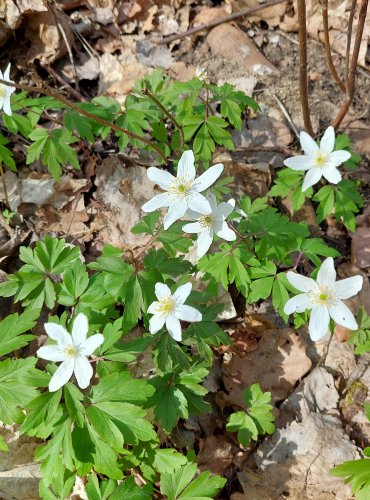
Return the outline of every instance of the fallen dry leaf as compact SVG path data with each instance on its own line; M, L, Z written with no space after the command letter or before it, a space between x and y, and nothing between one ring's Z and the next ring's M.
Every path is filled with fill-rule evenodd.
M224 475L231 465L233 460L233 455L238 448L229 441L228 436L222 435L214 436L216 435L210 435L204 439L200 439L199 445L200 449L199 453L197 456L197 462L198 466L201 471L208 470L215 474L219 474Z

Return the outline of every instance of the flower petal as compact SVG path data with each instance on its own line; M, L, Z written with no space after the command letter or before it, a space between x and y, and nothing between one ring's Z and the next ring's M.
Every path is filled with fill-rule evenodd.
M351 155L348 151L342 150L337 150L339 151L335 151L330 154L328 160L328 164L332 166L338 166L347 161L351 156Z
M173 295L173 297L178 305L184 304L191 292L192 288L192 284L193 283L189 282L181 286L179 286Z
M179 199L170 206L168 211L165 216L163 222L164 229L166 230L176 221L184 216L188 207L185 198L180 198L182 199Z
M217 164L212 166L201 175L195 182L196 189L198 192L202 192L210 187L220 176L224 168L224 164Z
M89 386L91 379L93 375L93 369L91 365L85 356L78 356L75 361L74 371L77 381L78 385L81 389L85 389Z
M3 107L4 101L4 97L0 97L0 111ZM5 86L0 84L0 89L4 89L2 88ZM0 79L2 79L1 77Z
M317 289L317 285L316 283L312 278L306 277L292 271L288 271L287 274L287 278L290 283L298 290L303 292L307 292L312 291Z
M342 302L339 299L333 306L329 307L329 313L333 320L338 324L342 326L351 330L358 330L358 325L355 318L353 314L347 306Z
M79 313L75 319L73 324L72 333L73 342L75 346L77 346L83 343L86 339L86 338L88 331L89 326L88 323L88 319L85 314L81 313Z
M317 281L318 285L327 285L331 287L335 286L336 274L335 268L334 265L334 261L332 257L329 257L325 259L325 260L322 264L319 271L318 272L317 277Z
M104 340L104 336L102 334L98 333L93 335L87 339L85 341L80 351L81 355L87 356L91 355L99 346L103 344Z
M158 309L159 303L158 301L153 301L149 306L147 310L147 313L152 314L156 314Z
M49 337L54 340L58 342L58 344L63 345L71 345L72 343L72 338L70 334L65 330L65 328L60 325L53 323L45 323L44 326L46 332Z
M231 214L235 207L235 200L232 199L227 202L223 202L218 205L217 210L217 218L223 218L225 219Z
M335 142L335 132L333 127L329 126L326 130L320 142L320 151L324 153L330 153L333 151Z
M200 233L203 229L199 222L192 222L194 223L189 223L184 225L182 228L183 231L187 233L193 234Z
M329 323L330 319L328 310L326 306L315 306L311 312L309 324L309 330L310 336L313 341L317 341L324 337L328 333Z
M329 166L322 171L324 178L328 181L333 184L337 184L341 181L342 177L341 174L337 168L333 166Z
M284 307L284 312L289 315L293 313L294 312L303 312L308 309L312 309L313 305L313 304L310 299L308 293L302 293L291 298L287 301Z
M10 104L10 97L7 93L4 97L3 108L4 113L11 117L12 113L12 112Z
M223 222L222 227L219 231L216 232L217 236L227 241L234 241L236 238L236 233L230 228L226 222Z
M207 228L205 230L200 233L199 233L196 244L196 252L197 256L199 259L203 257L206 254L210 247L212 243L213 239L211 231L210 232Z
M156 296L159 300L165 297L171 296L171 291L169 287L165 284L158 282L155 286L155 292Z
M169 333L172 338L177 341L181 341L182 339L182 333L180 321L175 316L171 315L167 317L166 322L166 326Z
M321 179L322 175L322 169L315 167L311 169L306 173L302 187L302 192L304 192L310 187L315 184Z
M169 207L173 202L173 197L167 193L160 193L147 202L142 206L142 210L145 212L152 212L160 208Z
M149 179L150 180L154 183L158 185L164 190L168 190L168 187L172 184L176 182L176 180L174 176L167 171L165 170L160 169L156 167L150 167L147 171L147 175Z
M161 316L155 315L150 319L149 324L149 330L151 334L155 334L163 327L166 320L166 316Z
M192 150L188 150L183 153L178 163L177 170L177 177L188 179L194 179L196 175L196 172L194 164L195 162L194 154Z
M198 310L193 307L186 305L180 305L176 310L176 317L181 320L189 322L197 322L202 320L202 315Z
M308 170L312 168L313 166L312 157L305 155L301 155L303 156L297 156L288 158L283 162L285 166L286 166L294 170Z
M36 355L37 353L37 356L43 359L50 361L59 362L64 361L68 358L65 353L63 348L62 348L58 345L46 345L48 346L43 346L38 349Z
M72 375L74 368L75 361L71 358L66 359L68 360L63 361L54 374L51 379L49 383L49 392L55 392L68 382Z
M311 136L304 131L301 131L300 136L300 140L301 146L307 156L313 156L318 150L319 152L319 148L316 142L311 137Z
M348 278L335 282L334 287L335 294L336 298L341 299L347 299L357 294L362 289L363 283L363 276L357 275L352 277Z
M210 205L213 214L216 215L217 211L217 200L215 195L210 191L209 190L206 194L206 198Z
M187 198L187 202L189 209L200 214L206 215L212 213L212 209L210 204L208 200L201 194L193 191Z
M10 81L10 73L11 63L9 62L7 67L4 72L3 77L2 79L5 80Z

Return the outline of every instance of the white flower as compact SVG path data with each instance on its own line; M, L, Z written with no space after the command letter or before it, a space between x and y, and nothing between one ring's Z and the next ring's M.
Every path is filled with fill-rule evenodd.
M206 70L200 66L199 65L196 67L195 74L195 75L199 80L204 81L208 83L209 82L208 78L208 74Z
M335 135L334 128L330 125L325 132L320 142L320 147L304 130L300 134L300 142L305 154L301 156L292 157L288 158L284 161L284 165L295 170L307 170L302 187L303 192L316 183L324 176L326 180L333 184L339 183L342 177L337 167L350 158L351 154L347 151L343 150L333 151L335 143Z
M208 192L206 196L212 210L211 214L205 215L190 211L187 213L190 217L196 220L196 222L189 223L183 226L183 231L187 233L198 233L196 248L197 257L200 258L206 254L212 243L214 234L227 241L232 241L236 239L236 234L227 224L225 220L231 213L233 210L235 205L235 201L230 199L228 203L224 202L218 205L217 204L215 195L210 192Z
M13 87L0 83L0 110L3 109L4 113L10 116L12 113L10 103L10 96L17 90ZM0 70L0 79L7 81L11 83L16 83L10 79L10 68L11 64L9 63L3 74Z
M157 333L165 324L170 336L177 341L182 341L182 333L180 320L191 322L197 322L202 320L202 314L196 309L190 306L183 305L190 293L192 288L192 284L188 283L179 287L172 296L169 286L158 282L155 286L155 291L158 301L153 302L148 309L148 313L153 314L149 324L149 329L151 334Z
M179 161L176 178L168 172L154 167L150 167L147 172L149 179L160 186L166 192L159 194L143 205L142 209L146 212L151 212L160 208L169 207L168 211L164 218L164 229L168 229L175 221L183 217L188 209L206 215L211 213L211 208L209 203L201 193L210 187L218 178L221 174L224 168L222 164L217 164L211 167L197 178L194 163L194 153L190 150L184 152Z
M297 289L304 292L289 299L285 305L284 310L285 314L290 314L294 312L302 312L308 309L311 310L309 325L309 332L312 340L315 341L319 340L327 334L330 320L330 317L338 324L352 330L356 330L358 327L354 316L350 310L342 301L355 295L361 290L363 283L363 277L359 275L345 279L336 282L336 273L333 260L330 256L322 264L318 273L316 282L312 279L291 271L287 272L287 277L290 283Z
M87 358L91 354L104 342L104 336L101 334L96 334L86 339L88 331L88 319L83 313L79 313L75 319L72 330L72 335L68 332L60 325L53 323L45 323L44 327L49 337L57 342L57 344L44 346L38 349L37 354L39 357L49 361L62 362L52 377L49 384L49 392L55 392L68 382L74 371L79 387L83 389L87 388L93 374L93 370Z

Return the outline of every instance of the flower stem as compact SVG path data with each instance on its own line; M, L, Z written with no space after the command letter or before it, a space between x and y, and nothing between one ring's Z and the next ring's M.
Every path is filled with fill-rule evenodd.
M5 176L4 171L2 166L2 162L0 159L0 173L2 181L3 188L4 192L5 202L8 208L10 209L9 201L8 197L8 193L7 189Z
M149 240L146 244L136 256L137 257L134 257L135 262L139 261L138 260L146 251L156 240L163 230L163 227L161 227Z
M326 55L328 64L333 77L342 92L345 92L346 90L345 86L341 80L337 72L333 62L330 45L329 31L328 12L328 0L322 0L322 13L324 33L324 42Z

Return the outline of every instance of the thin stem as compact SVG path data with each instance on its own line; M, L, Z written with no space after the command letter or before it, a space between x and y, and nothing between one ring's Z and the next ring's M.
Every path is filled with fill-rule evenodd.
M361 2L355 40L348 76L347 99L340 109L333 123L334 130L337 130L348 111L352 103L355 91L356 73L357 65L362 38L366 18L368 3L369 0L361 0Z
M184 146L185 142L184 134L182 126L179 124L175 117L152 93L149 89L146 88L142 90L142 94L146 95L158 106L174 125L178 130L180 135L180 151L183 151Z
M150 239L147 243L138 254L134 258L134 259L137 263L138 260L146 251L156 240L163 230L163 228L160 228Z
M352 0L350 12L348 21L347 34L347 44L346 48L345 67L345 78L346 92L348 96L348 88L349 70L350 60L351 44L352 38L353 22L356 8L357 0Z
M0 173L2 181L3 188L4 192L5 202L8 208L10 209L9 201L8 197L8 193L7 189L5 176L4 171L2 166L2 162L0 159Z
M163 160L167 163L167 159L163 153L149 140L142 137L124 128L114 124L89 112L88 112L72 103L60 93L50 88L40 87L32 87L11 82L0 79L0 83L12 87L29 92L37 92L54 98L80 114L98 122L116 131L122 132L129 137L136 139L151 147L153 149L161 156Z
M304 125L307 133L313 136L313 131L310 116L308 98L307 69L307 41L306 18L306 4L305 0L297 0L298 21L299 27L299 41L300 63L299 70L300 68L300 76L299 80L300 84L300 95Z
M345 92L346 90L345 86L341 80L337 72L333 62L330 45L329 31L328 10L328 0L322 0L322 13L324 33L324 39L325 51L327 59L328 64L333 77L342 92Z

